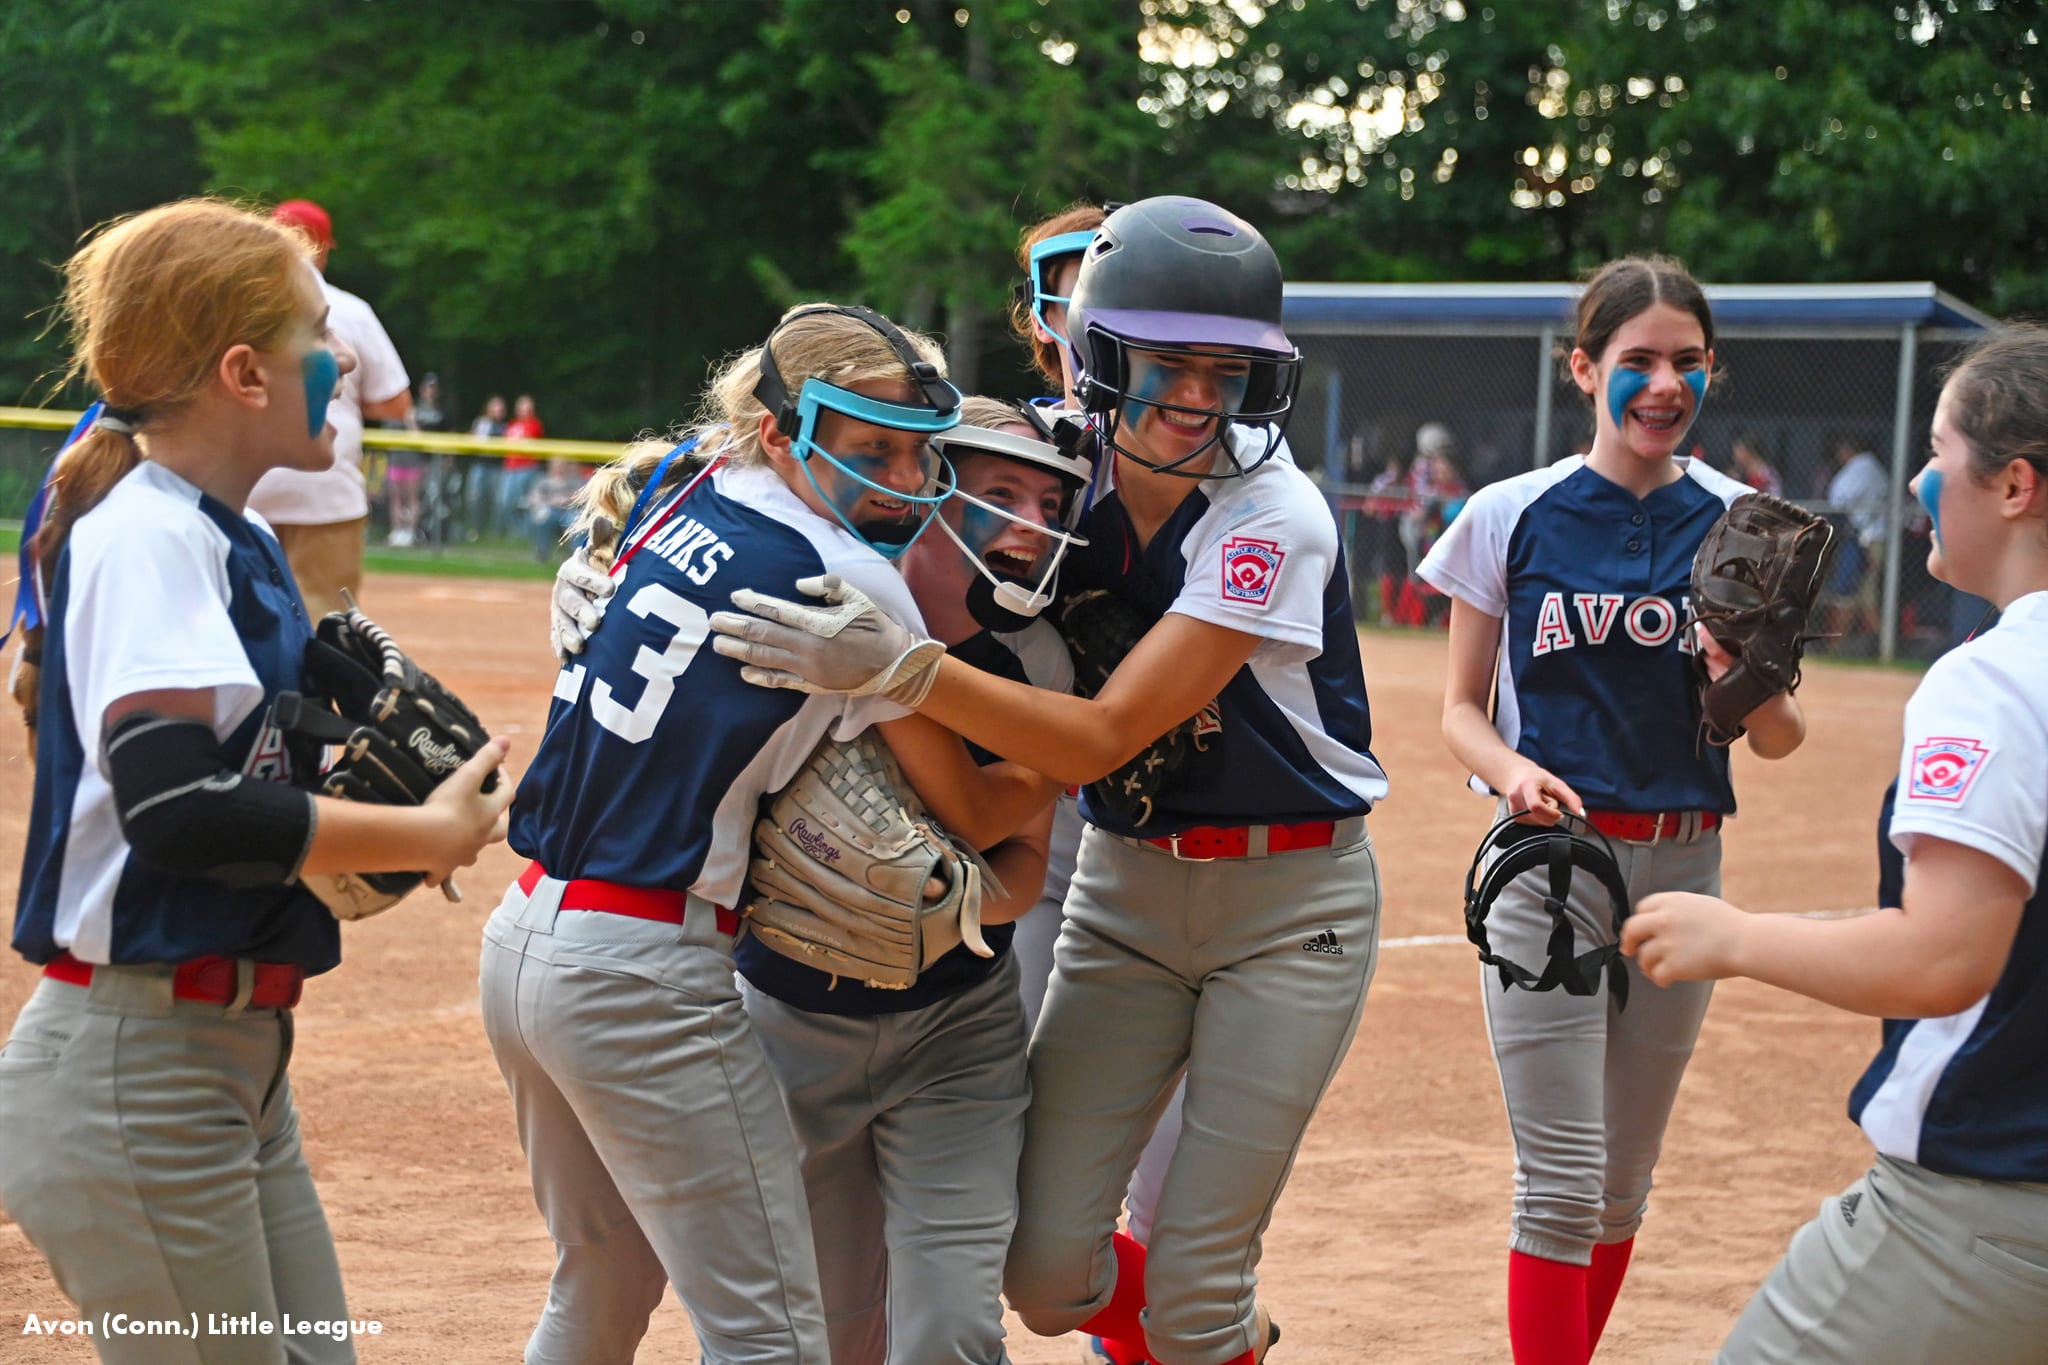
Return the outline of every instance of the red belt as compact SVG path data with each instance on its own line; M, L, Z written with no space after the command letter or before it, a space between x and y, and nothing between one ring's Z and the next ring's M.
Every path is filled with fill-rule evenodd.
M174 998L225 1006L235 1002L239 985L237 959L221 956L206 956L175 965L172 981ZM290 1009L300 1001L306 972L295 964L255 963L253 989L245 1007L261 1009ZM90 986L95 969L93 964L83 962L64 951L42 969L45 977L79 987Z
M579 879L566 881L560 906L564 910L595 911L679 925L684 924L688 899L686 892L663 889L636 888L600 880ZM739 917L727 907L715 906L715 921L718 931L728 936L736 935L739 927ZM530 895L546 872L537 861L529 864L517 881L521 889Z
M1609 837L1635 843L1655 843L1665 838L1675 838L1684 830L1688 816L1697 815L1697 829L1701 834L1714 829L1722 822L1720 814L1708 811L1652 814L1590 810L1585 817L1591 826Z
M1196 827L1176 835L1141 839L1142 843L1168 851L1178 858L1196 861L1245 858L1249 855L1251 829L1264 828L1267 834L1267 852L1271 854L1330 846L1335 838L1336 822L1317 821L1298 824L1236 827Z

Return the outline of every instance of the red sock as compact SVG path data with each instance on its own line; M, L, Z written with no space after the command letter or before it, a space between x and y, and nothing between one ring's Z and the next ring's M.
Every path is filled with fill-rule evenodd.
M1107 1337L1100 1337L1104 1352L1115 1365L1153 1365L1146 1353L1146 1347Z
M1146 1254L1144 1246L1120 1231L1112 1236L1116 1263L1116 1278L1111 1301L1079 1327L1080 1332L1104 1339L1105 1343L1137 1348L1142 1359L1145 1340L1140 1314L1145 1305L1144 1285Z
M1587 1339L1589 1352L1597 1346L1621 1287L1632 1255L1633 1237L1626 1241L1614 1244L1595 1244L1587 1282Z
M1587 1300L1588 1268L1510 1251L1508 1295L1509 1332L1515 1365L1588 1365L1590 1351L1587 1330Z

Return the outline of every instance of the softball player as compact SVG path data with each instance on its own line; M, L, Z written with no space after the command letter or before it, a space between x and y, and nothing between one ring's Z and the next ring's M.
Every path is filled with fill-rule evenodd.
M326 1325L348 1318L334 1248L303 1157L287 1071L301 984L339 962L338 924L298 879L302 873L425 870L439 882L502 834L505 794L479 793L506 746L493 741L419 809L350 804L301 789L319 755L287 749L267 720L272 699L300 688L309 626L279 543L243 505L251 487L269 469L317 470L334 459L327 406L355 357L327 331L326 303L305 242L282 227L224 203L194 200L153 209L98 232L68 263L64 308L74 332L74 369L106 395L101 417L57 462L52 513L33 546L50 586L40 693L40 745L13 946L45 972L0 1056L0 1202L49 1260L58 1285L93 1323L101 1360L146 1365L354 1361L345 1331L282 1335L279 1312ZM252 1319L269 1326L226 1335L220 1324Z
M974 742L1070 782L1094 781L1198 712L1207 745L1162 790L1143 830L1083 800L1089 819L1044 1011L1033 1036L1019 1218L1004 1279L1009 1300L1034 1332L1098 1334L1119 1356L1187 1365L1258 1361L1275 1336L1254 1294L1259 1243L1307 1123L1354 1033L1376 956L1378 881L1363 816L1387 785L1369 750L1369 713L1336 530L1324 500L1289 461L1269 459L1290 406L1300 358L1281 330L1278 260L1251 225L1204 201L1162 197L1112 213L1083 264L1068 318L1082 363L1078 394L1100 428L1103 446L1070 585L1111 590L1156 622L1095 700L1030 688L947 657L906 675L898 665L914 637L848 600L832 615L853 617L829 642L796 624L824 614L743 594L738 601L775 617L721 613L717 649L751 659L750 678L774 685L852 690L881 685ZM1183 1067L1188 1074L1185 1128L1164 1187L1150 1252L1115 1233L1118 1208L1139 1152Z
M1721 821L1735 810L1726 750L1702 744L1684 620L1692 560L1708 530L1744 486L1676 454L1704 399L1713 365L1713 321L1703 293L1682 267L1667 258L1630 258L1606 265L1583 288L1569 370L1595 412L1591 451L1479 490L1421 564L1420 577L1453 598L1443 730L1451 751L1475 774L1474 785L1539 825L1556 823L1561 808L1582 814L1613 842L1633 900L1656 890L1718 890ZM1625 1012L1600 995L1499 991L1484 972L1482 991L1517 1155L1508 1290L1510 1336L1517 1365L1584 1365L1598 1341L1628 1264L1669 1113L1709 999L1709 986L1631 987ZM1542 870L1518 878L1495 903L1487 924L1497 952L1523 962L1543 960L1551 927ZM1803 718L1790 695L1776 697L1747 718L1751 747L1764 758L1788 754L1803 738ZM1580 942L1612 941L1612 917L1600 889L1583 878L1568 906Z
M942 378L936 347L863 310L819 306L792 310L767 342L732 361L711 383L697 437L718 456L677 487L656 478L650 513L623 543L601 625L558 677L546 733L513 805L511 843L532 861L486 927L481 976L486 1029L510 1091L538 1202L559 1250L548 1302L526 1352L529 1363L630 1361L666 1280L678 1288L710 1362L826 1362L827 1334L795 1144L781 1098L734 985L733 935L758 799L790 778L829 729L844 739L877 722L940 821L976 843L993 843L982 813L960 798L974 769L957 739L882 699L796 698L743 686L733 665L704 648L706 611L742 585L788 592L797 579L826 572L860 584L908 623L921 618L890 561L925 529L939 465L929 439L958 422L959 394ZM621 484L665 458L658 446L601 475L589 498L594 510L633 500Z
M1850 1112L1876 1147L1875 1166L1806 1225L1740 1317L1719 1358L1725 1364L1901 1365L1937 1359L2008 1365L2039 1361L2048 1332L2048 649L2048 329L2019 326L1979 346L1948 379L1934 417L1931 458L1913 488L1935 523L1928 570L1961 590L1988 598L2004 612L1996 628L1936 661L1907 705L1899 775L1887 802L1888 865L1878 912L1845 921L1744 914L1710 895L1649 896L1624 928L1623 946L1658 983L1744 975L1885 1021L1882 1048L1851 1094Z
M1045 868L1053 786L1046 782L1040 812L1023 832L988 851L989 862L1013 895L1008 903L985 902L981 918L988 959L958 945L904 990L880 989L823 973L745 937L735 951L747 1012L788 1101L802 1159L834 1365L1006 1362L1000 1293L1003 1261L1016 1215L1016 1175L1026 1101L1025 1029L1009 922L1036 903ZM1070 689L1072 664L1051 625L999 605L995 593L1017 606L1044 605L1067 540L1062 516L1087 477L1086 463L1061 456L1008 406L972 397L963 404L964 424L933 438L955 475L952 495L936 515L939 528L905 553L901 567L927 626L938 638L1004 676Z

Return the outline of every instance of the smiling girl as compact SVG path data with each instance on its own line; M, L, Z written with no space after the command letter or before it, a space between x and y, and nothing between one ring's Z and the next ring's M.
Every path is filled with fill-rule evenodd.
M1678 452L1706 397L1714 365L1712 316L1701 289L1675 260L1633 257L1604 266L1584 285L1569 372L1592 406L1596 428L1589 452L1481 489L1419 567L1422 578L1454 599L1442 731L1480 789L1532 824L1555 825L1564 810L1584 817L1612 841L1632 900L1657 890L1718 890L1721 821L1735 809L1725 749L1700 744L1697 693L1683 621L1694 553L1727 504L1748 489ZM1584 1365L1598 1341L1628 1264L1669 1113L1709 999L1709 987L1630 984L1625 1012L1602 994L1500 990L1487 970L1482 988L1517 1155L1507 1306L1517 1365ZM1518 962L1543 961L1553 924L1544 906L1548 872L1536 868L1507 887L1487 919L1496 951ZM1803 717L1791 696L1779 695L1747 718L1750 746L1764 758L1790 753L1804 737ZM1604 890L1582 876L1567 906L1579 943L1614 941Z
M1623 943L1656 983L1747 976L1854 1012L1885 1018L1882 1047L1851 1094L1849 1113L1876 1146L1875 1166L1803 1228L1737 1323L1719 1358L1726 1365L1895 1365L1936 1359L2007 1365L2039 1360L2048 1327L2048 762L2048 329L2015 326L1966 355L1944 386L1932 427L1932 455L1912 489L1935 523L1927 567L1936 578L1997 605L1999 625L1935 662L1907 705L1898 777L1888 798L1879 911L1832 921L1745 913L1711 895L1673 893L1646 898L1624 928Z

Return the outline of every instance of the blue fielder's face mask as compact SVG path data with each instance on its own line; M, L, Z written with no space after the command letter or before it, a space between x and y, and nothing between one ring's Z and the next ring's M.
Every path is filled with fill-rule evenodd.
M892 562L903 554L923 533L937 507L949 497L949 490L929 492L937 483L942 461L928 448L922 460L923 480L918 492L905 493L880 481L890 463L885 457L841 456L816 443L821 412L828 410L883 428L925 434L944 432L959 424L958 402L949 410L890 403L812 378L803 382L798 401L798 426L791 449L811 486L849 533ZM879 523L871 519L856 520L855 513L863 496L870 492L911 504L914 514L899 523Z
M340 377L338 362L333 352L325 347L306 353L302 358L309 436L315 438L320 436L326 424L326 414Z
M1071 302L1071 297L1052 293L1051 278L1063 262L1079 257L1094 240L1096 233L1091 230L1056 235L1033 245L1029 254L1030 311L1035 321L1064 346L1070 345L1069 338L1047 319L1047 306L1057 304L1063 308Z

